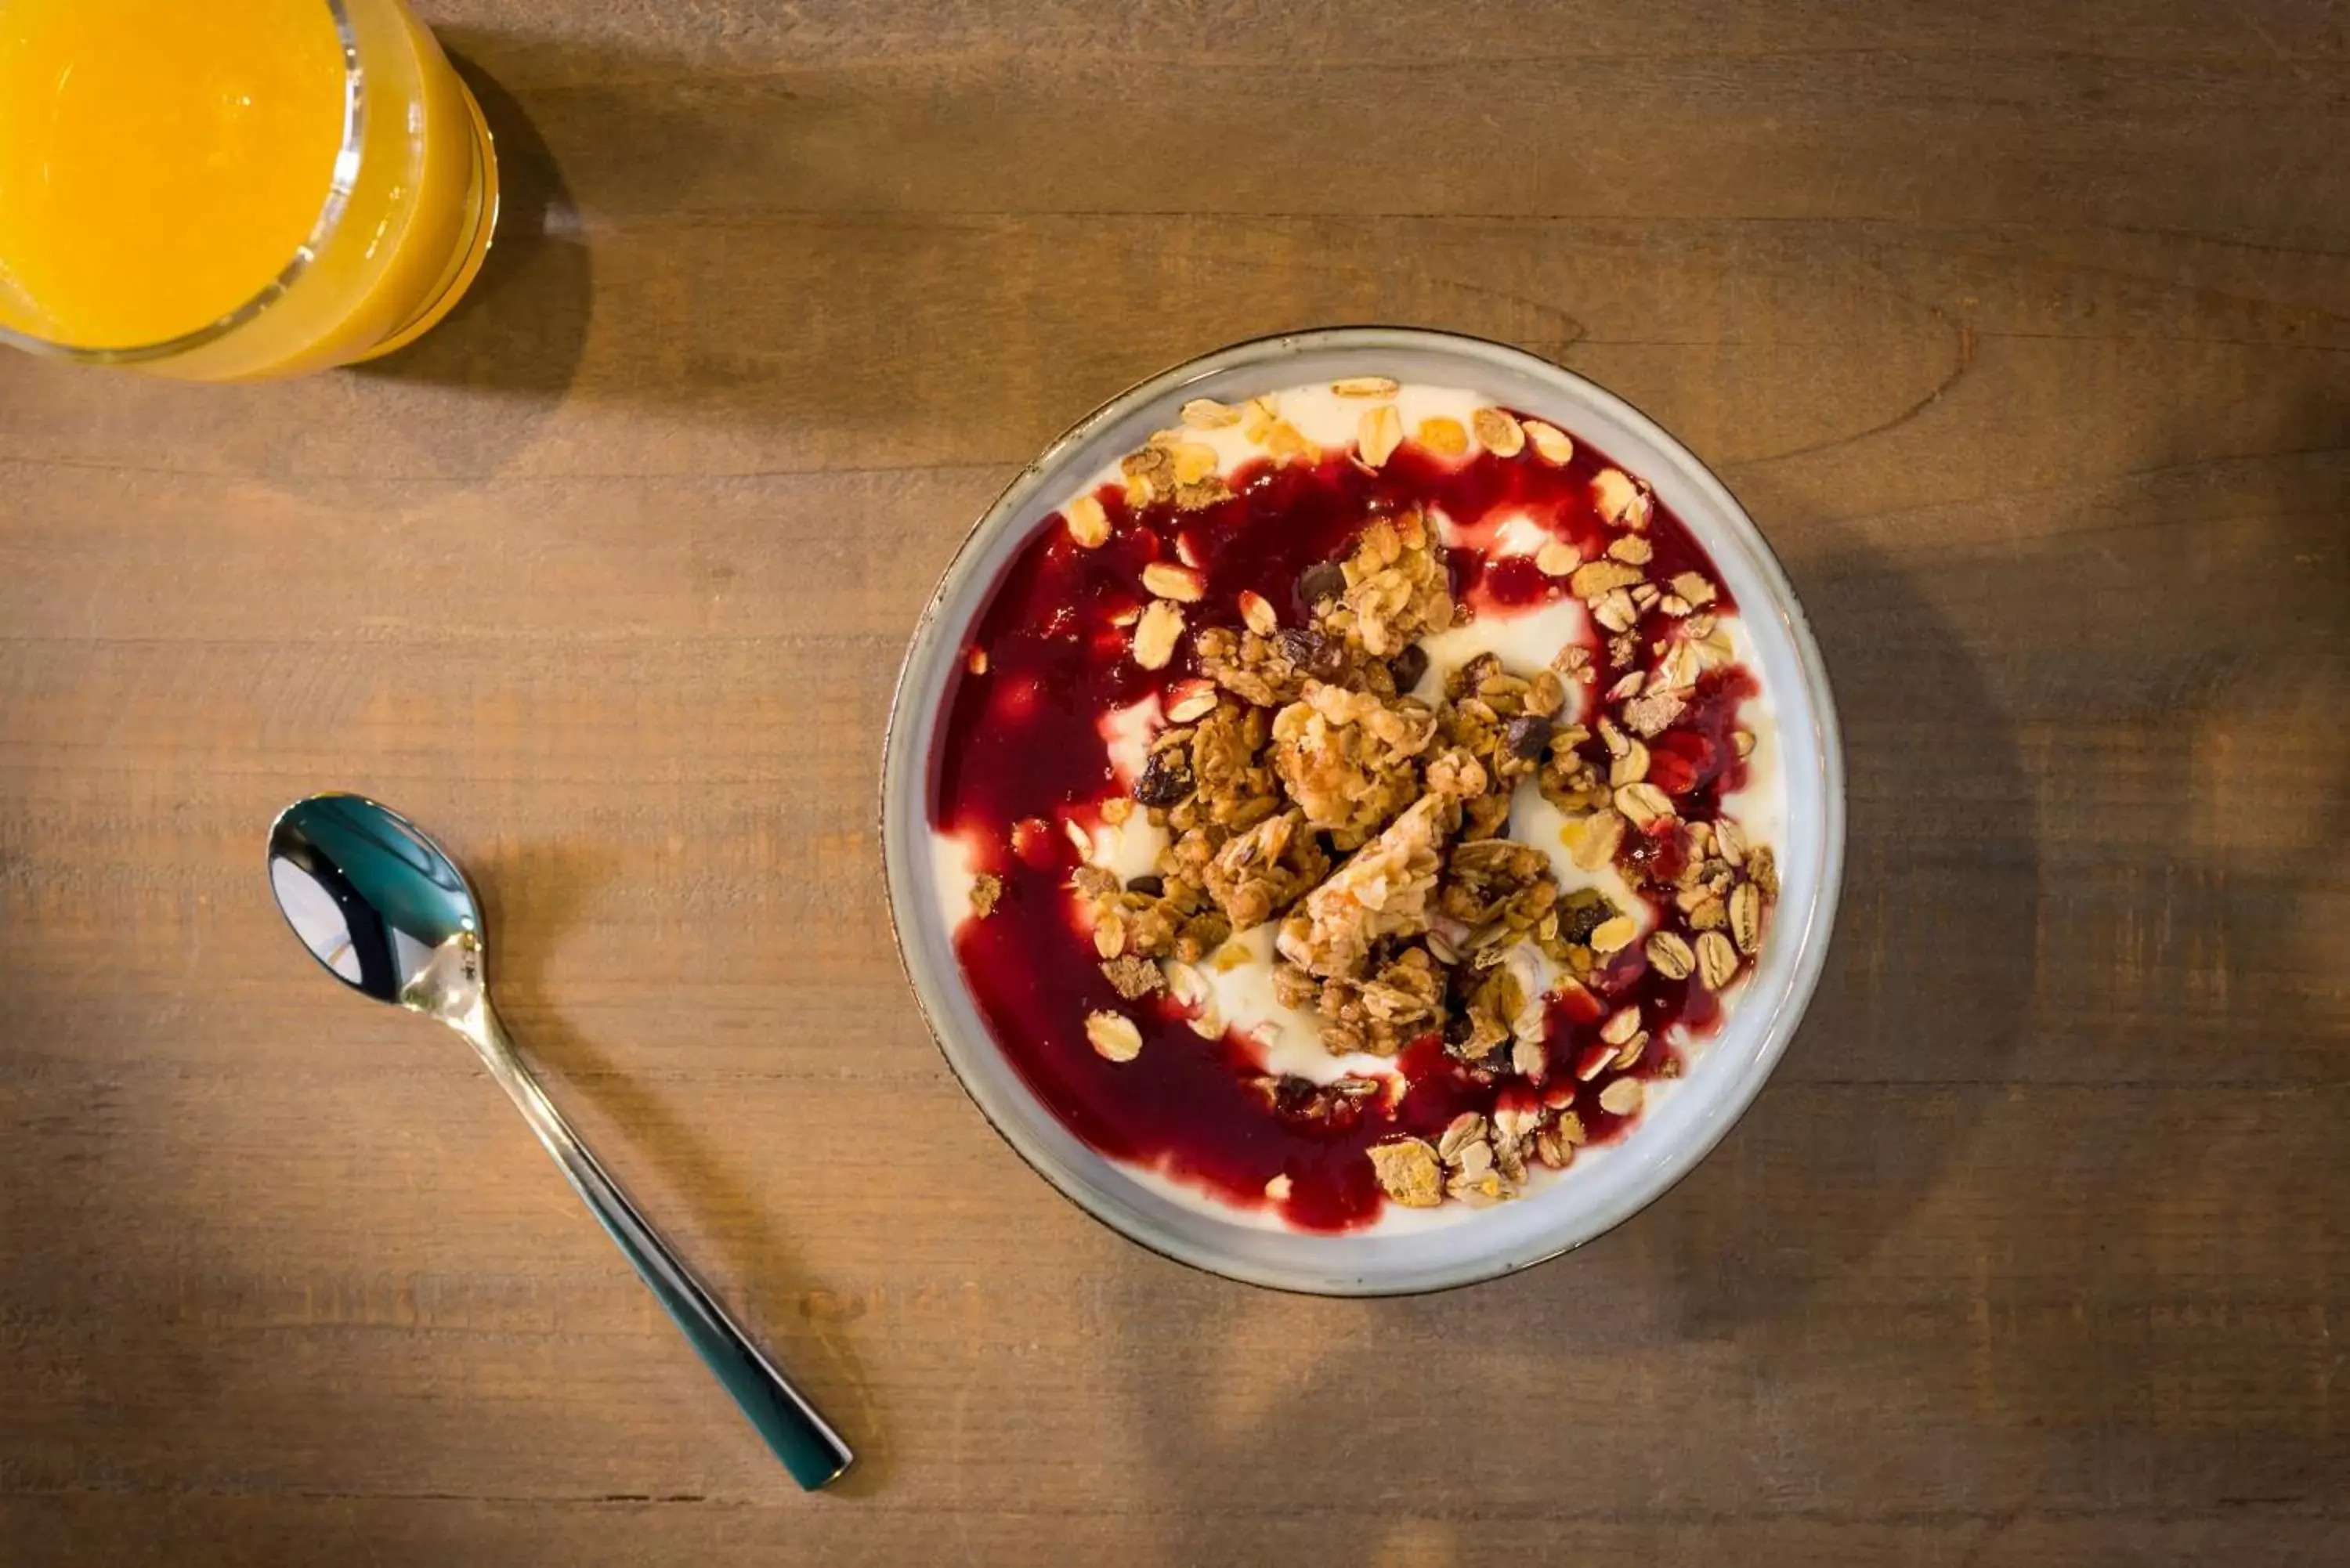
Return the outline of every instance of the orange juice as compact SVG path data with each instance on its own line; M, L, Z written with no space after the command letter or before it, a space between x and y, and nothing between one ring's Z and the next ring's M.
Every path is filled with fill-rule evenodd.
M478 266L495 217L495 162L477 107L431 36L397 0L0 0L0 333L34 350L211 380L282 375L367 358L407 342L447 311Z

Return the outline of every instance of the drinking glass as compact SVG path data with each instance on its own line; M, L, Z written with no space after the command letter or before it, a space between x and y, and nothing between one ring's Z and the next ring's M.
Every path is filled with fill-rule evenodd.
M479 270L494 226L498 190L494 145L478 105L429 31L397 0L0 0L0 340L47 357L199 380L241 380L302 373L383 355L414 339L447 314Z

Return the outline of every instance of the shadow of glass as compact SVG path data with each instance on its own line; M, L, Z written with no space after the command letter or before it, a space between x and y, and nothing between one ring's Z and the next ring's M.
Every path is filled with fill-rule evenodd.
M1804 551L1786 561L1828 667L1843 728L1847 771L1847 858L1837 933L1801 1033L1764 1094L1707 1162L1620 1238L1639 1268L1625 1286L1677 1302L1684 1336L1736 1339L1804 1319L1806 1304L1859 1272L1942 1180L1991 1103L2005 1091L2040 983L2034 930L2042 888L2036 795L2007 711L1963 636L1908 574L1852 536L1835 537L1814 522L1801 530ZM1759 515L1785 514L1766 482L1741 486Z
M577 373L589 324L593 289L591 260L563 171L521 102L452 46L450 57L480 102L493 136L500 172L500 207L494 237L478 276L450 314L413 345L358 368L357 373L376 379L478 389L550 408L563 399ZM514 444L526 438L531 421L515 419L510 410L500 420Z

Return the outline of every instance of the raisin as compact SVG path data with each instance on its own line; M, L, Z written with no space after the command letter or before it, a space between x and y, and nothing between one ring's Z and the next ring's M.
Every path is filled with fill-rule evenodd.
M1300 577L1298 587L1299 597L1309 608L1317 607L1326 600L1335 600L1343 596L1346 587L1344 572L1337 561L1325 561L1308 568Z
M1144 805L1163 807L1175 805L1192 793L1195 786L1188 756L1180 747L1169 747L1151 753L1132 790L1132 797Z
M1404 648L1388 665L1399 693L1408 693L1416 688L1425 674L1430 661L1426 651L1416 643Z
M1294 628L1281 631L1279 639L1284 653L1301 673L1324 681L1336 681L1347 673L1346 649L1342 641L1306 628Z
M1152 898L1162 898L1164 891L1164 878L1155 873L1134 877L1126 883L1127 891Z
M1612 904L1595 889L1578 888L1568 892L1559 905L1559 938L1571 945L1587 945L1592 933L1616 912Z
M1504 727L1504 742L1511 753L1520 758L1531 761L1540 758L1548 745L1555 729L1554 721L1547 716L1527 714L1512 719Z

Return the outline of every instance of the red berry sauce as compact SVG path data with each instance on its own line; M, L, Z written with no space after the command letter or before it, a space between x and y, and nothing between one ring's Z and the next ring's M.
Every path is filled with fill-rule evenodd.
M1409 441L1375 473L1334 452L1316 461L1251 462L1230 478L1232 497L1202 511L1179 512L1168 501L1133 509L1115 484L1096 492L1113 526L1101 548L1078 546L1057 514L1045 519L993 587L964 645L986 659L957 660L930 766L931 824L967 846L971 869L1000 877L1003 891L991 917L961 919L954 944L979 1012L1027 1085L1071 1130L1107 1157L1151 1168L1243 1209L1272 1206L1298 1229L1340 1232L1375 1220L1385 1201L1365 1148L1404 1132L1432 1139L1459 1114L1545 1099L1575 1109L1596 1145L1618 1137L1629 1123L1598 1104L1615 1067L1582 1079L1606 1012L1638 1001L1653 1042L1631 1075L1676 1076L1682 1062L1667 1042L1672 1024L1697 1037L1718 1026L1719 1002L1693 979L1672 982L1648 968L1638 943L1617 953L1594 995L1570 991L1552 1002L1544 1085L1459 1063L1432 1033L1398 1058L1406 1092L1338 1107L1294 1079L1267 1105L1256 1045L1237 1033L1205 1040L1167 996L1124 1002L1102 973L1069 879L1081 859L1063 824L1098 825L1100 802L1121 793L1098 727L1103 715L1193 676L1190 629L1239 623L1238 594L1254 589L1293 627L1309 619L1296 586L1307 567L1343 556L1370 517L1416 505L1443 514L1460 537L1448 557L1463 615L1512 614L1568 595L1523 555L1491 560L1486 551L1503 517L1521 513L1595 560L1617 534L1596 514L1590 485L1610 461L1580 441L1571 463L1554 467L1534 453L1442 458ZM1710 818L1746 774L1731 742L1741 702L1759 691L1751 671L1734 664L1706 673L1682 719L1651 742L1651 777L1674 789L1685 818ZM1147 672L1129 658L1132 627L1112 623L1149 602L1139 578L1146 563L1190 559L1206 579L1202 599L1182 607L1188 632L1168 669ZM1628 834L1618 867L1652 903L1668 901L1685 841L1678 827L1658 837ZM1710 557L1661 502L1648 524L1652 582L1691 569L1720 585ZM1145 1042L1135 1060L1112 1064L1090 1047L1083 1021L1103 1008L1135 1018ZM1621 673L1594 627L1584 712ZM1669 624L1654 609L1636 630L1641 655ZM1290 1179L1285 1199L1264 1194L1275 1176ZM1604 769L1607 753L1596 736L1586 746Z

